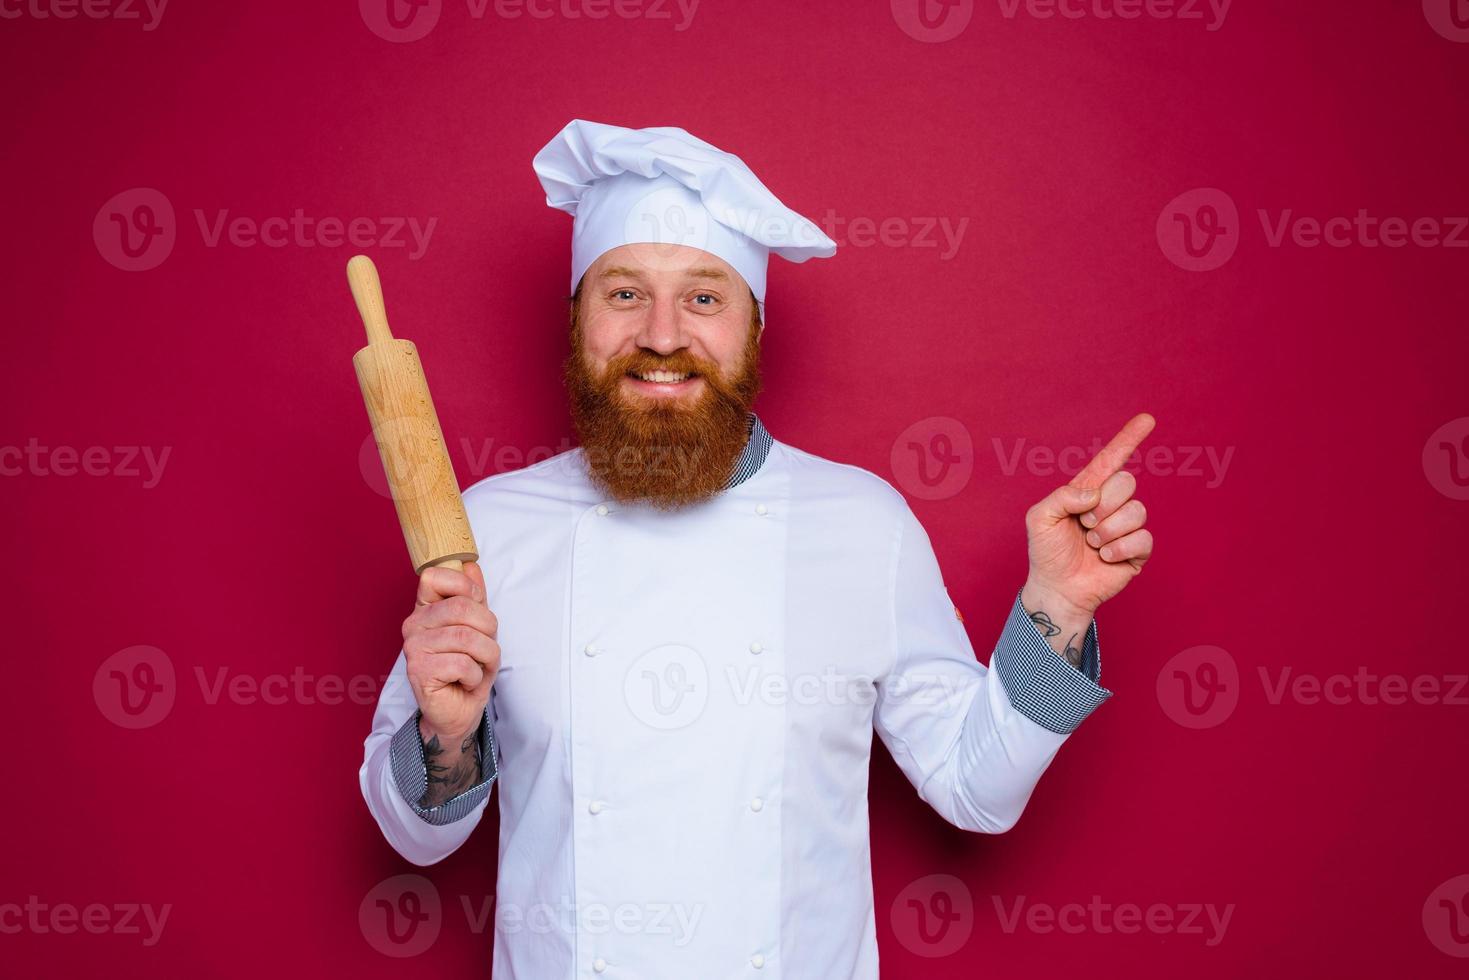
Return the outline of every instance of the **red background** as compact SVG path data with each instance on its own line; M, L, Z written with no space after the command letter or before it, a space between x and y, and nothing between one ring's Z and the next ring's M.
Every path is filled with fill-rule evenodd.
M1000 838L958 832L928 810L875 742L871 800L877 914L884 977L1167 975L1461 976L1467 963L1435 948L1423 909L1434 889L1469 870L1464 705L1271 702L1258 673L1462 675L1467 502L1444 493L1423 456L1434 430L1467 414L1464 249L1271 246L1257 215L1463 217L1469 48L1437 34L1419 3L1235 3L1225 20L1042 18L982 1L954 40L926 44L904 32L887 3L702 2L686 31L673 19L474 17L456 0L422 40L393 44L371 32L354 3L174 3L151 32L135 21L22 17L1 22L7 233L0 238L7 308L0 445L86 448L136 446L170 452L161 480L11 471L0 480L8 558L0 572L10 656L0 707L6 753L0 902L172 906L159 943L119 934L0 933L0 973L250 977L332 969L355 977L486 976L492 939L462 914L493 895L497 824L493 812L461 851L427 871L445 904L440 938L413 961L383 956L359 928L358 907L380 881L414 870L381 839L356 786L373 700L211 698L199 678L383 675L393 663L414 584L392 509L359 465L368 427L349 361L363 337L342 276L353 246L208 244L196 216L438 219L425 254L374 246L395 330L419 343L462 484L491 473L465 449L558 447L571 434L558 381L571 219L545 208L529 159L568 119L682 127L741 156L787 204L812 217L969 220L959 250L847 241L832 260L772 265L762 417L778 439L891 478L898 434L927 418L955 418L972 439L970 479L943 500L912 499L984 660L1025 571L1022 512L1065 477L1000 465L999 445L1086 446L1143 409L1159 419L1149 446L1234 452L1224 478L1140 473L1158 552L1144 575L1099 613L1107 703L1062 750L1017 828ZM1235 906L1225 935L1005 930L999 902ZM1238 206L1236 254L1215 271L1187 271L1169 260L1155 230L1168 202L1192 188L1219 188ZM134 188L156 188L175 210L175 247L155 269L127 272L108 261L92 228L110 198ZM1238 708L1217 726L1195 730L1170 720L1158 683L1171 657L1207 643L1239 666ZM114 724L92 683L106 659L138 644L162 649L176 673L172 711L138 731ZM954 955L928 958L891 914L902 889L934 873L958 876L973 897L972 935Z

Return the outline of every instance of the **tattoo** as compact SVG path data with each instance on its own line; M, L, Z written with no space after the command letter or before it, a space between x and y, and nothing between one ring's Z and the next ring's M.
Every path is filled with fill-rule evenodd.
M481 750L477 727L467 735L461 745L457 759L450 763L442 758L446 751L435 734L424 746L424 755L427 774L427 788L418 805L426 808L436 806L458 795L476 784L480 780L481 762Z
M1048 638L1057 635L1061 632L1060 627L1056 626L1049 616L1043 611L1038 611L1029 614L1029 618L1041 629L1043 636Z
M1029 614L1029 618L1036 624L1044 637L1049 638L1060 634L1061 630L1044 611L1039 610ZM1066 641L1065 648L1062 654L1074 667L1081 668L1082 649L1073 644L1079 634L1073 633L1071 637Z
M1063 655L1073 666L1079 669L1081 665L1082 653L1082 649L1073 645L1076 639L1078 634L1074 633L1067 641Z

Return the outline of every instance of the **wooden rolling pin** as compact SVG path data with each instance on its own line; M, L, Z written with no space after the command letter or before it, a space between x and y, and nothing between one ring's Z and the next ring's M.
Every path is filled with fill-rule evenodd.
M347 264L348 281L366 330L369 344L354 355L353 362L415 573L435 565L462 571L463 562L477 560L478 553L451 462L415 345L410 341L393 337L388 327L378 273L372 261L365 255L354 256Z

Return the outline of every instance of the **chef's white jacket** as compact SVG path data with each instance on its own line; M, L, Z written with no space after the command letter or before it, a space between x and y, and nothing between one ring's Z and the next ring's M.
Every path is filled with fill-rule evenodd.
M705 503L672 514L604 499L587 479L580 449L480 482L464 493L498 627L503 660L481 730L488 774L484 783L437 808L418 807L425 783L416 707L401 652L376 709L359 778L369 808L392 847L413 864L432 865L461 846L483 816L491 781L499 777L500 830L493 969L495 980L877 980L878 960L870 869L867 788L873 729L922 798L950 823L972 831L1002 833L1016 822L1041 775L1070 732L1111 693L1095 683L1100 664L1093 622L1080 671L1053 652L1016 600L989 667L979 663L945 586L927 535L897 490L866 470L825 460L772 439L752 415L752 435L732 486Z

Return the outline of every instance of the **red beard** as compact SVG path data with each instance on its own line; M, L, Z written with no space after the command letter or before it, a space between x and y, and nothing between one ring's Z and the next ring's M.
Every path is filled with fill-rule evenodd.
M643 502L662 510L673 510L704 501L725 489L747 441L749 409L760 389L758 322L753 320L738 369L731 375L722 374L716 365L683 350L665 357L644 349L614 358L598 376L587 366L579 324L573 315L572 350L563 370L573 422L580 439L592 483L619 502ZM693 403L677 404L671 399L653 399L626 393L620 383L629 371L642 372L654 370L695 373L705 382L702 390Z

